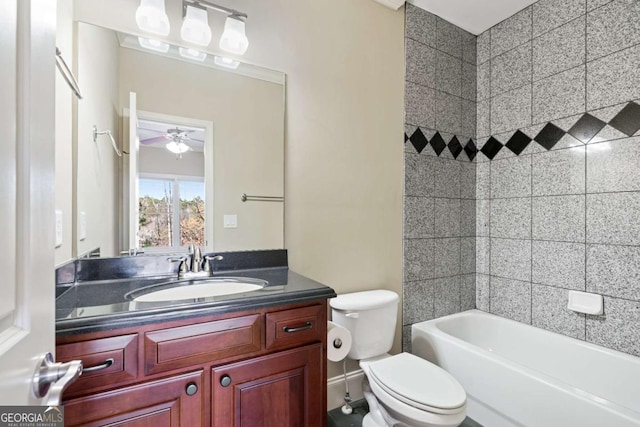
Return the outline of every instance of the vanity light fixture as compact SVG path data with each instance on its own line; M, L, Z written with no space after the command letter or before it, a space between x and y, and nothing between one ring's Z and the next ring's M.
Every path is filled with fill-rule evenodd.
M170 25L168 17L166 13L164 0L141 0L140 5L136 11L135 17L138 27L142 30L158 35L167 36L170 31Z
M183 16L184 20L181 30L181 37L187 42L203 46L208 46L211 38L211 31L208 26L207 13L208 9L223 13L227 15L223 32L219 44L220 49L238 55L243 55L247 50L249 43L245 33L245 21L249 15L242 12L212 3L205 0L183 0Z
M224 68L236 69L239 67L240 63L239 61L234 60L230 58L218 56L214 56L214 63L219 66L226 67Z
M179 54L184 58L194 60L201 62L205 60L207 58L207 54L199 51L195 49L189 48L180 47L179 50Z
M224 30L219 43L219 47L223 50L238 55L243 55L247 50L249 43L245 33L245 22L241 20L239 16L235 15L231 15L226 18Z
M208 17L207 10L193 5L187 5L185 9L185 14L181 29L181 37L186 42L201 46L208 46L211 40L212 35L208 23Z
M146 38L138 37L138 41L141 47L151 50L163 53L167 53L169 51L170 45L155 39Z

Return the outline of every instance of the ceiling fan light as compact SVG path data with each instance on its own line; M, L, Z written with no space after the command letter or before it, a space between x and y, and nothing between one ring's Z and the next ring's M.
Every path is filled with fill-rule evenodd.
M230 58L218 56L214 56L214 63L219 66L231 69L237 69L241 63L238 61Z
M154 39L138 37L138 41L141 47L151 50L163 53L167 53L169 51L170 45L161 41Z
M181 36L184 41L201 46L209 46L212 36L211 30L208 24L208 15L206 10L188 5L186 8L186 13L181 28Z
M207 55L207 54L199 51L195 49L189 48L180 47L179 50L179 54L184 58L190 59L202 62L206 59Z
M170 31L170 25L168 17L165 10L164 0L141 0L140 5L136 11L135 17L137 25L141 30L160 35L167 36Z
M249 43L245 33L245 22L233 15L228 17L225 22L224 31L221 37L219 45L220 49L238 55L243 55L247 50Z
M170 141L170 142L166 144L166 148L170 151L175 154L181 154L186 152L189 151L189 146L184 143L185 142L180 142Z

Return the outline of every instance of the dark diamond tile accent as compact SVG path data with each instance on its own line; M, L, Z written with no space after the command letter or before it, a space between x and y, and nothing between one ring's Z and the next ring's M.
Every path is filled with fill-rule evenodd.
M608 124L629 136L633 136L640 128L640 105L630 101Z
M451 140L448 145L448 147L454 158L455 159L457 159L458 155L460 154L462 150L462 146L456 136L454 136Z
M502 143L493 137L490 137L488 141L484 145L480 151L485 154L486 157L492 160L503 147Z
M511 150L514 154L519 155L527 147L532 140L529 136L519 130L514 133L505 146Z
M409 139L408 135L405 133L404 134L404 142L406 143Z
M439 156L446 147L446 144L439 132L436 132L432 139L431 139L430 143L434 150L437 156Z
M566 132L558 127L551 123L548 123L538 134L534 139L539 144L547 150L549 150L564 136Z
M580 141L586 144L607 124L588 113L583 116L578 121L568 132L569 134L573 136Z
M469 140L464 148L464 150L471 161L474 159L478 151L477 148L472 139L469 139Z
M412 144L418 153L421 153L423 149L427 146L428 142L428 141L420 129L421 128L417 128L415 132L411 135L410 139Z

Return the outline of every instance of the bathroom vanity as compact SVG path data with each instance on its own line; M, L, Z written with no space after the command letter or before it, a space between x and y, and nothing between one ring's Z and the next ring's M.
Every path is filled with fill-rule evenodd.
M332 289L292 272L286 267L271 267L215 273L219 276L251 277L265 280L269 285L258 291L187 302L141 303L125 300L126 292L166 281L165 277L111 279L76 283L58 298L56 357L59 361L82 360L85 372L64 393L65 425L190 426L326 426L326 341L327 299L336 295Z

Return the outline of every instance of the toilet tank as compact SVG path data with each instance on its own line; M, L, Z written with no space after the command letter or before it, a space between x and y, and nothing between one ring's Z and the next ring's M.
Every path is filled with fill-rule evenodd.
M352 347L347 357L357 360L367 359L387 353L392 348L395 332L399 297L395 292L384 290L373 290L346 294L342 294L330 300L330 305L332 309L332 321L348 329L352 337Z

